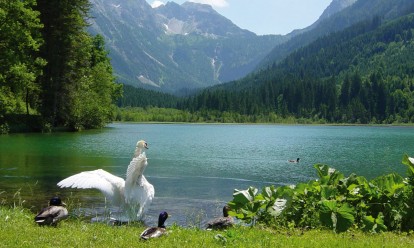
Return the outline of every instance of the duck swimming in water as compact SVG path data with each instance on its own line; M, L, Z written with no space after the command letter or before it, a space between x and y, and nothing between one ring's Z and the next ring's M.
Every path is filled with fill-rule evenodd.
M158 226L156 227L150 227L143 231L140 236L142 239L147 240L151 238L156 238L161 236L165 234L166 232L166 228L164 224L166 220L168 217L168 213L166 212L161 212L158 219Z
M232 217L230 216L229 216L228 212L230 209L231 208L227 205L223 207L223 217L219 217L209 221L206 226L207 229L224 229L230 227L234 225L234 221Z
M48 207L44 208L36 215L34 219L36 223L38 223L40 226L44 225L48 225L56 227L59 221L68 217L68 212L66 208L64 207L67 206L63 203L59 197L54 197L50 199Z
M300 158L295 159L297 160L288 160L288 162L293 163L299 163Z
M112 206L116 207L122 212L121 215L115 217L116 221L125 222L140 220L142 219L149 206L152 202L155 193L153 185L148 182L143 173L148 164L145 152L142 152L142 149L148 149L147 141L141 140L137 142L137 143L134 155L127 169L126 180L101 169L82 172L69 177L59 182L57 185L62 188L71 187L69 188L92 189L98 189L104 194L107 200L111 202Z

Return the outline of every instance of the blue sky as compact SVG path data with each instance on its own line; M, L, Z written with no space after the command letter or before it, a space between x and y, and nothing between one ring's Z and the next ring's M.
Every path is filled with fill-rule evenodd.
M214 9L222 15L229 19L238 26L243 29L247 29L260 35L267 34L286 34L296 29L304 28L310 25L319 18L319 17L333 0L191 0L189 1L208 4L212 5ZM169 0L145 0L150 4L156 4L165 3ZM175 3L181 4L187 0L174 0Z

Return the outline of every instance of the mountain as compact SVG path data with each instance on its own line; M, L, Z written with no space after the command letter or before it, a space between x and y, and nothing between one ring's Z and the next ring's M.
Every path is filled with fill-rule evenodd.
M345 16L358 12L365 13L368 17L345 29L322 36L309 44L295 50L279 62L239 80L206 89L195 96L186 100L184 109L214 113L215 118L220 119L219 113L225 113L237 120L242 119L240 115L254 116L249 120L254 122L256 118L267 121L272 121L293 116L302 121L308 120L326 122L355 123L414 123L414 47L414 1L405 1L360 0L349 7L329 18L337 18L343 21Z
M317 22L321 22L320 21L330 17L348 7L353 5L357 0L333 0L330 5L326 8L320 17Z
M154 9L144 0L91 0L92 7L89 31L93 34L100 34L104 36L114 70L119 82L139 87L181 95L187 92L241 78L251 72L276 45L286 41L287 37L276 35L259 36L249 31L241 29L219 14L209 5L187 2L181 5L171 2Z
M299 35L298 33L287 42L276 46L266 57L260 64L259 68L264 68L282 60L288 55L297 49L303 47L319 38L334 32L340 31L362 21L372 19L375 17L379 17L384 20L390 20L397 17L412 12L414 4L412 0L337 0L333 0L332 2L324 12L319 20L312 25L311 31L301 32Z
M320 22L339 12L355 3L358 0L332 0L332 1L328 7L326 8L322 14L318 19L318 20L309 26L305 28L297 30L295 30L288 34L286 35L290 38L309 31L317 27Z
M254 37L255 34L247 30L241 29L226 18L217 13L210 5L193 3L191 2L186 2L180 5L174 2L169 2L166 4L154 9L155 13L157 14L165 28L166 33L171 34L178 34L183 35L192 34L196 34L204 36L221 37L238 37L236 36L245 37Z

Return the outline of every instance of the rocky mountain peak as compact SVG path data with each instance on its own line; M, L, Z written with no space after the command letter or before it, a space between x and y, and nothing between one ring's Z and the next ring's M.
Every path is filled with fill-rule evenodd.
M212 37L234 35L255 35L252 32L241 29L229 20L221 15L213 9L210 5L190 2L186 2L181 5L179 5L173 2L168 2L168 3L159 7L154 10L165 28L165 32L168 34L178 34L183 35L192 34L197 34Z

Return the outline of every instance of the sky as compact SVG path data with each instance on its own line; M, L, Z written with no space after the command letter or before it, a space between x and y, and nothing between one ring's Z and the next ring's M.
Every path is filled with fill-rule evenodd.
M190 0L188 1L207 4L211 5L215 10L241 28L254 32L259 35L270 34L286 34L296 29L304 28L314 23L333 0ZM154 7L171 0L145 0ZM181 4L189 0L174 0L174 2Z

